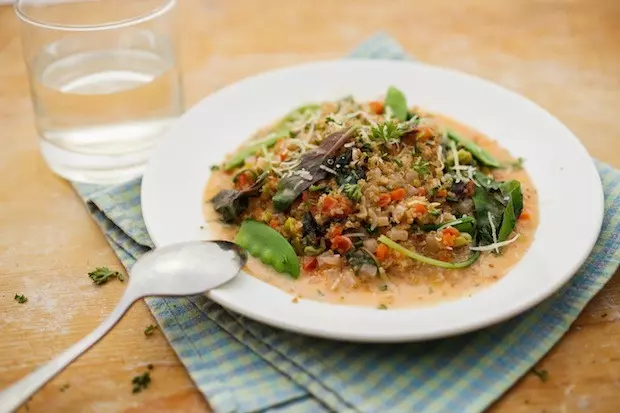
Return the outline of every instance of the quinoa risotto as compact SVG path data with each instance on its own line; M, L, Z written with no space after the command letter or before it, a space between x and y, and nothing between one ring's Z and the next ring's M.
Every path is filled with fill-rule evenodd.
M296 109L274 124L258 132L219 165L215 165L205 191L204 216L216 236L237 242L252 254L247 267L249 273L292 294L294 302L300 298L386 309L435 303L442 300L467 296L498 279L517 263L531 245L538 222L536 190L524 169L522 159L515 159L494 141L449 118L407 106L405 95L391 86L382 100L362 102L346 97L337 101L306 105Z

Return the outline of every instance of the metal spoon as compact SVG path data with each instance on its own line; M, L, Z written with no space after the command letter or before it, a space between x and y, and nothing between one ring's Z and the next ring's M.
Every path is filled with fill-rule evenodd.
M146 296L184 296L202 293L227 282L237 275L246 262L247 256L245 250L228 241L192 241L155 249L143 255L133 266L127 287L117 306L112 312L94 331L60 355L21 380L0 393L0 413L12 412L25 402L39 389L102 338L122 317L135 301Z

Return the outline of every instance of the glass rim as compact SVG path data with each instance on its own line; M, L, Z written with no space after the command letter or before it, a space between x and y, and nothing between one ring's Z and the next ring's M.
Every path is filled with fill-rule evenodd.
M148 12L124 19L102 23L94 24L62 24L42 21L42 20L30 17L22 8L28 0L15 0L13 6L15 13L21 21L41 28L64 31L97 31L114 29L132 26L149 21L169 11L176 4L176 0L162 0L162 4L158 7Z

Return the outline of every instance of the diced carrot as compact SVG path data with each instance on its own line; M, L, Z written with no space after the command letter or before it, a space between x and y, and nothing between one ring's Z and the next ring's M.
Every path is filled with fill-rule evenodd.
M384 106L383 102L377 101L373 101L369 103L370 109L376 114L382 114L384 111Z
M343 230L343 226L338 224L333 224L328 231L326 235L327 239L331 239L342 234Z
M377 203L379 207L383 207L388 206L392 199L390 194L388 193L382 193L381 195L380 193L379 199Z
M422 214L426 214L427 212L427 207L423 204L415 204L414 207L414 211L417 213Z
M441 189L437 191L437 197L443 198L447 196L447 190L445 189Z
M279 153L280 162L281 161L285 161L287 158L287 154L286 152L283 152Z
M323 211L326 212L332 208L337 205L338 201L333 197L329 196L326 196L323 201Z
M311 271L315 270L318 266L318 261L316 257L313 257L307 256L303 258L303 264L302 266L304 271Z
M449 226L443 229L443 233L447 233L456 236L460 235L460 231L457 229L451 226Z
M431 128L430 127L426 127L419 130L416 136L417 141L423 142L427 141L432 138L433 138L433 132Z
M390 193L391 200L394 201L400 201L404 199L406 195L406 190L403 188L397 188Z
M457 229L453 227L448 227L442 230L442 241L441 241L443 245L450 247L454 246L456 237L460 235L460 231Z
M280 225L279 219L276 217L274 217L270 220L269 225L269 226L275 229L279 227Z
M521 220L529 220L531 219L531 215L528 210L523 210L520 215L518 219Z
M344 254L348 251L353 247L353 243L352 242L349 238L344 236L339 235L331 239L331 249L334 250L338 251L340 254Z
M417 195L422 196L426 196L427 192L427 191L425 187L421 187L417 188Z
M238 189L242 190L248 188L253 184L254 178L251 172L249 171L243 171L234 178L234 185L236 189Z
M376 253L377 259L381 261L387 258L389 253L389 248L384 244L379 244L377 247Z

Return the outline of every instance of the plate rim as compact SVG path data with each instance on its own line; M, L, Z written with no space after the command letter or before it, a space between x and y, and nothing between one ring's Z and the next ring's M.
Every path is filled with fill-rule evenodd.
M593 185L598 196L592 200L593 205L592 210L597 212L596 219L596 228L592 228L587 241L587 248L573 264L567 275L539 294L531 297L514 306L474 323L465 323L461 326L444 330L440 328L430 332L409 332L390 334L347 333L341 334L323 330L320 326L306 327L296 325L287 321L270 319L259 314L249 314L242 308L219 295L217 289L205 293L209 298L226 308L260 322L278 328L315 337L360 342L412 342L452 336L481 329L505 321L534 307L554 294L573 279L579 269L589 257L599 237L604 217L604 193L600 175L592 158L581 141L564 123L543 107L529 98L499 84L472 74L454 69L416 61L384 59L352 58L348 59L327 59L280 67L252 74L236 81L205 96L185 112L174 124L179 124L200 105L206 100L211 100L263 77L274 76L282 73L325 65L370 64L408 65L419 66L429 70L438 71L471 79L485 84L501 93L508 94L549 117L569 135L582 152L589 158L589 173L594 173L597 178L597 185ZM149 188L155 184L152 180L155 155L168 139L176 127L172 126L156 145L150 158L142 180L140 193L141 201L148 198ZM165 244L156 238L155 224L150 222L151 208L148 203L142 203L142 213L146 229L155 246ZM503 276L508 276L512 269Z

